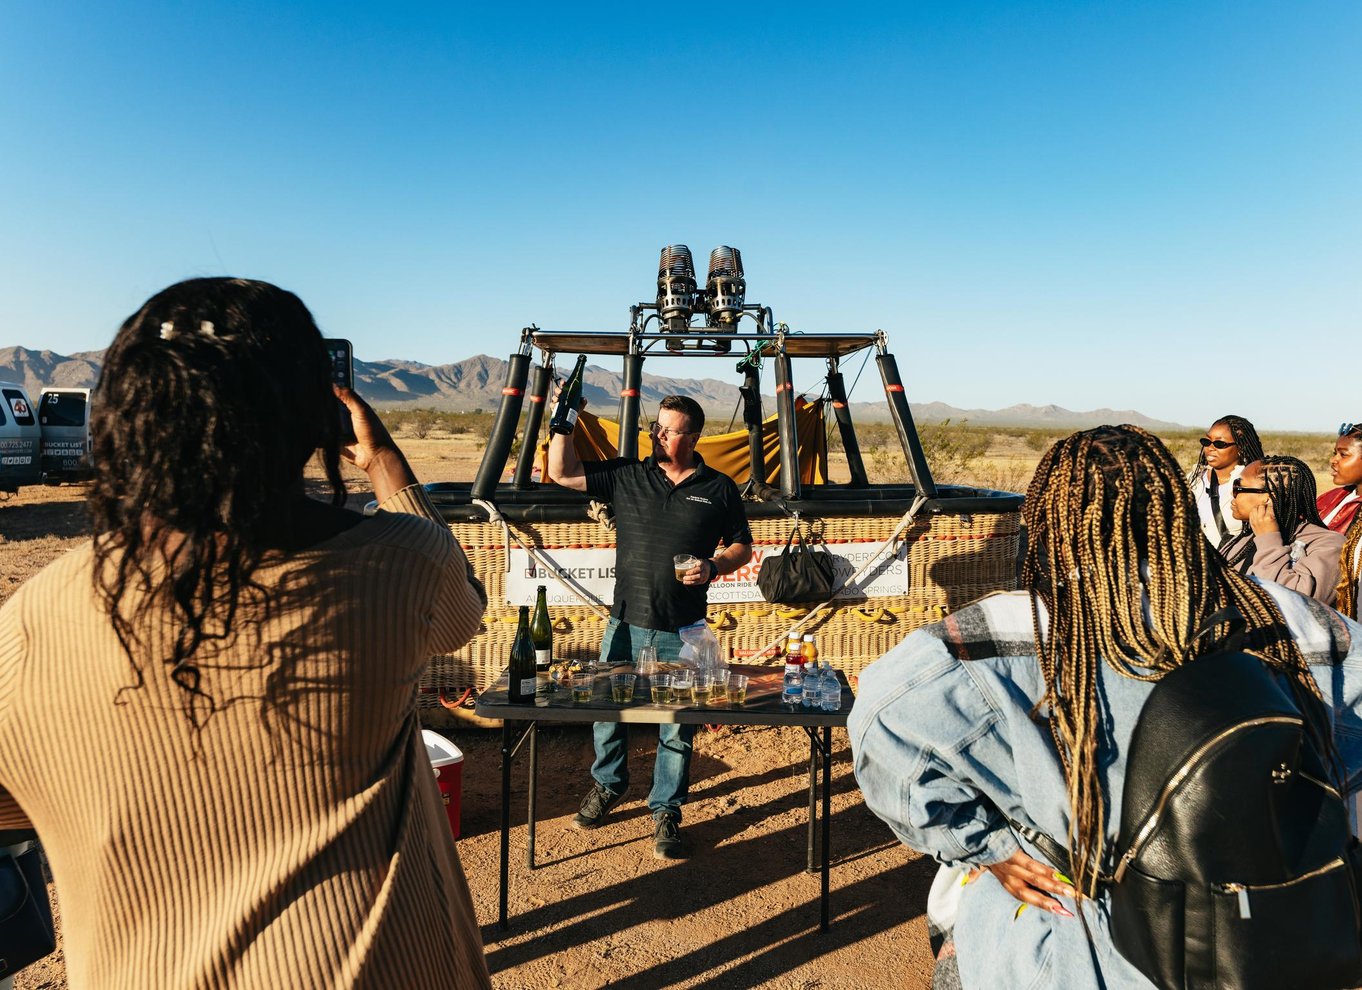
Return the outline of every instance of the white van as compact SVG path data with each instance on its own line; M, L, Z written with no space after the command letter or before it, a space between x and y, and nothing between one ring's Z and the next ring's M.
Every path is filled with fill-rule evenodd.
M22 386L16 383L0 382L0 492L16 492L21 486L37 484L41 479L40 439L41 429L36 419L32 405Z
M38 414L42 440L41 449L42 474L48 483L86 479L92 474L90 424L91 388L50 388L42 391L39 401Z

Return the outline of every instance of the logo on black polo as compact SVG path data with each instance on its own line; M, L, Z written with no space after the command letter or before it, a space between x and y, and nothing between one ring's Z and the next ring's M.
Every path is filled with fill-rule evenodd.
M697 495L687 495L686 498L689 501L702 503L706 505L712 505L713 503L707 498Z

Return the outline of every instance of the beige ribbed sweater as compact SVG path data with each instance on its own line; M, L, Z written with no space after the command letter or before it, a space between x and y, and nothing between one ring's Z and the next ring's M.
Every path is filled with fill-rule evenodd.
M71 988L478 988L490 986L473 907L415 718L415 691L426 658L462 646L477 630L483 606L463 553L418 487L390 497L378 515L306 551L256 572L279 603L269 622L244 624L233 643L199 658L208 692L229 703L196 735L183 716L183 697L156 660L146 663L146 686L118 694L131 680L129 662L91 591L92 552L88 547L61 558L25 584L0 611L0 805L7 789L38 829L53 870L61 905L68 980ZM152 633L146 656L169 655L170 623Z

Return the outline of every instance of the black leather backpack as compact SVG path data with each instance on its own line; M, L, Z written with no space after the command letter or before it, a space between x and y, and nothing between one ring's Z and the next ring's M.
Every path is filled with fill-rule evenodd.
M1305 990L1362 986L1362 915L1359 910L1359 858L1347 811L1329 756L1327 712L1319 701L1247 653L1208 654L1165 675L1153 688L1140 714L1127 758L1116 866L1110 887L1113 937L1119 952L1158 986L1170 990Z

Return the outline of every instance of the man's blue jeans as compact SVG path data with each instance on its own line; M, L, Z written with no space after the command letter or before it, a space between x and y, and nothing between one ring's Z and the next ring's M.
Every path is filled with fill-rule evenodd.
M696 725L661 724L652 785L648 800L650 810L655 818L667 814L680 819L680 809L687 796L692 746ZM678 633L631 626L612 617L608 621L603 635L600 656L601 664L632 663L643 646L655 646L659 660L678 660L682 641ZM629 784L627 725L617 722L599 722L594 724L595 761L591 773L596 782L615 794L622 794Z

